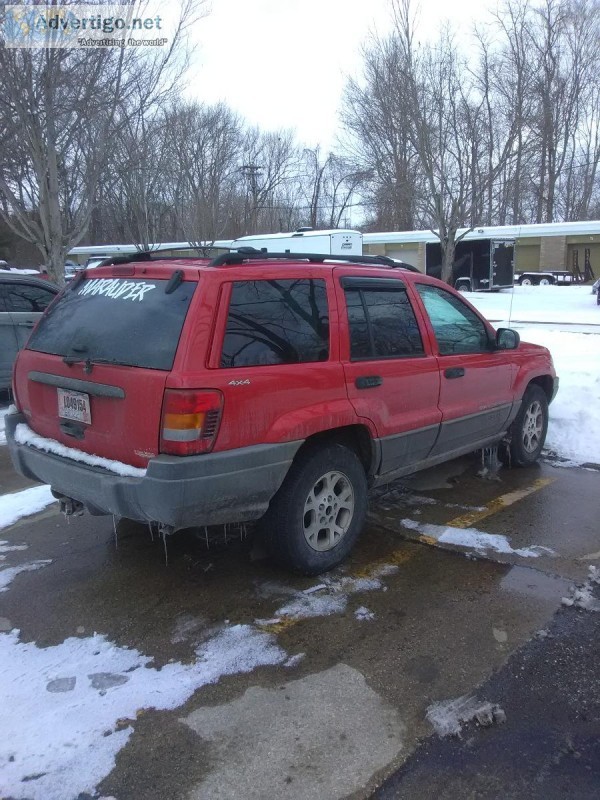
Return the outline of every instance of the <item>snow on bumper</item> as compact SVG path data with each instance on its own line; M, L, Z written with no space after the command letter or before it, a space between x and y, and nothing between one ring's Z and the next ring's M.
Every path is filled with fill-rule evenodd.
M252 447L188 457L159 456L151 460L146 471L123 465L119 475L115 470L115 462L103 459L106 463L85 463L96 457L76 461L68 451L73 450L56 442L57 448L46 444L53 441L27 433L24 415L17 413L6 417L6 432L11 457L15 469L24 476L50 485L56 493L80 502L93 514L111 514L143 522L157 522L177 528L252 520L261 517L285 477L301 441ZM38 446L45 442L44 450ZM73 451L81 456L81 451Z

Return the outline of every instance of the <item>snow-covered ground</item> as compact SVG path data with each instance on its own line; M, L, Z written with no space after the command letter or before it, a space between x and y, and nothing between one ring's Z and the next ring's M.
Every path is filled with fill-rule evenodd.
M589 463L600 463L600 426L595 422L600 404L600 309L589 286L563 286L534 287L519 287L497 293L469 293L464 296L498 327L509 326L518 330L523 340L546 346L551 352L560 381L560 389L550 409L550 420L546 445L547 450L574 465Z

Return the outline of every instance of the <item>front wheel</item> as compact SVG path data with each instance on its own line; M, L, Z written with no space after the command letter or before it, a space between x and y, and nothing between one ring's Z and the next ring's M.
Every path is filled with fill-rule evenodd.
M545 393L539 386L532 384L527 389L524 395L521 406L512 426L512 434L510 444L510 451L511 463L518 466L525 466L533 463L538 460L545 442L548 424L548 401Z
M363 527L367 509L367 482L364 468L354 451L341 444L330 444L308 449L299 455L272 501L260 526L271 555L283 566L306 575L315 575L332 569L343 561L351 551Z

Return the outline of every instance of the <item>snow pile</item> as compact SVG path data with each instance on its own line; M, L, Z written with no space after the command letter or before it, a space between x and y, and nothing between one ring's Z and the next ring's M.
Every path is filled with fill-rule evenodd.
M456 528L447 526L421 523L408 519L404 519L400 521L404 528L416 531L422 535L433 539L437 542L460 546L484 555L489 550L504 554L512 554L527 558L538 557L542 555L554 556L555 552L546 547L535 545L525 548L516 549L511 546L507 537L499 534L489 534L473 528Z
M571 597L562 597L562 604L569 607L574 607L584 610L596 612L600 612L600 600L595 597L596 593L594 587L600 585L600 569L594 566L590 566L588 581L580 587L573 587L571 591Z
M523 340L547 347L551 352L560 381L559 391L551 406L546 448L573 465L600 463L600 426L591 423L593 412L600 407L600 312L589 286L516 287L512 290L498 293L473 293L468 295L468 300L498 327L509 326L517 328Z
M370 621L375 619L375 614L368 609L364 606L361 606L355 610L354 615L357 620L362 621Z
M505 713L498 704L478 700L474 697L466 695L452 700L438 702L429 706L426 712L426 718L432 725L439 736L446 736L450 735L461 736L462 725L474 720L481 726L488 726L494 724L503 724L506 720Z
M100 467L124 477L145 477L147 470L142 468L137 468L121 462L89 454L79 450L68 447L55 440L39 436L24 423L20 423L15 430L15 442L22 444L26 444L40 450L51 453L92 466Z
M114 769L116 755L133 733L132 724L142 709L173 709L183 704L200 687L218 681L222 676L249 672L260 666L282 664L288 657L271 636L242 624L224 629L196 650L197 660L192 664L170 663L159 669L149 666L152 659L133 649L119 647L100 635L87 638L70 638L55 646L39 649L34 642L20 643L17 631L0 635L0 695L2 699L2 735L0 739L0 763L3 795L31 800L73 800L83 793L93 793L96 785Z
M0 496L0 529L10 526L20 518L40 512L52 503L57 502L51 493L50 487L44 485L34 487L21 491Z
M600 335L564 332L533 327L521 330L523 337L534 343L544 345L550 350L560 382L560 388L551 406L546 448L574 464L600 463L600 426L594 422L594 414L600 407ZM597 315L600 321L600 308Z

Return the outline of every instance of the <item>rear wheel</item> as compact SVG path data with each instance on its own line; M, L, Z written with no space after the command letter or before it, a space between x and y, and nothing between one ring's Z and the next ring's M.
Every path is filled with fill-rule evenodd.
M510 448L511 463L518 466L525 466L533 463L538 460L545 442L548 423L548 401L545 393L539 386L532 384L527 389L524 395L520 409L512 426Z
M313 575L330 570L342 562L351 551L363 527L367 509L367 482L364 468L354 451L341 444L330 444L308 449L299 455L272 501L267 513L261 522L260 527L271 555L283 566L304 574Z
M550 278L544 277L539 280L539 285L545 286L552 285L554 281Z
M522 278L520 281L520 285L524 285L528 286L532 285L532 280L533 279L525 277L527 278Z

